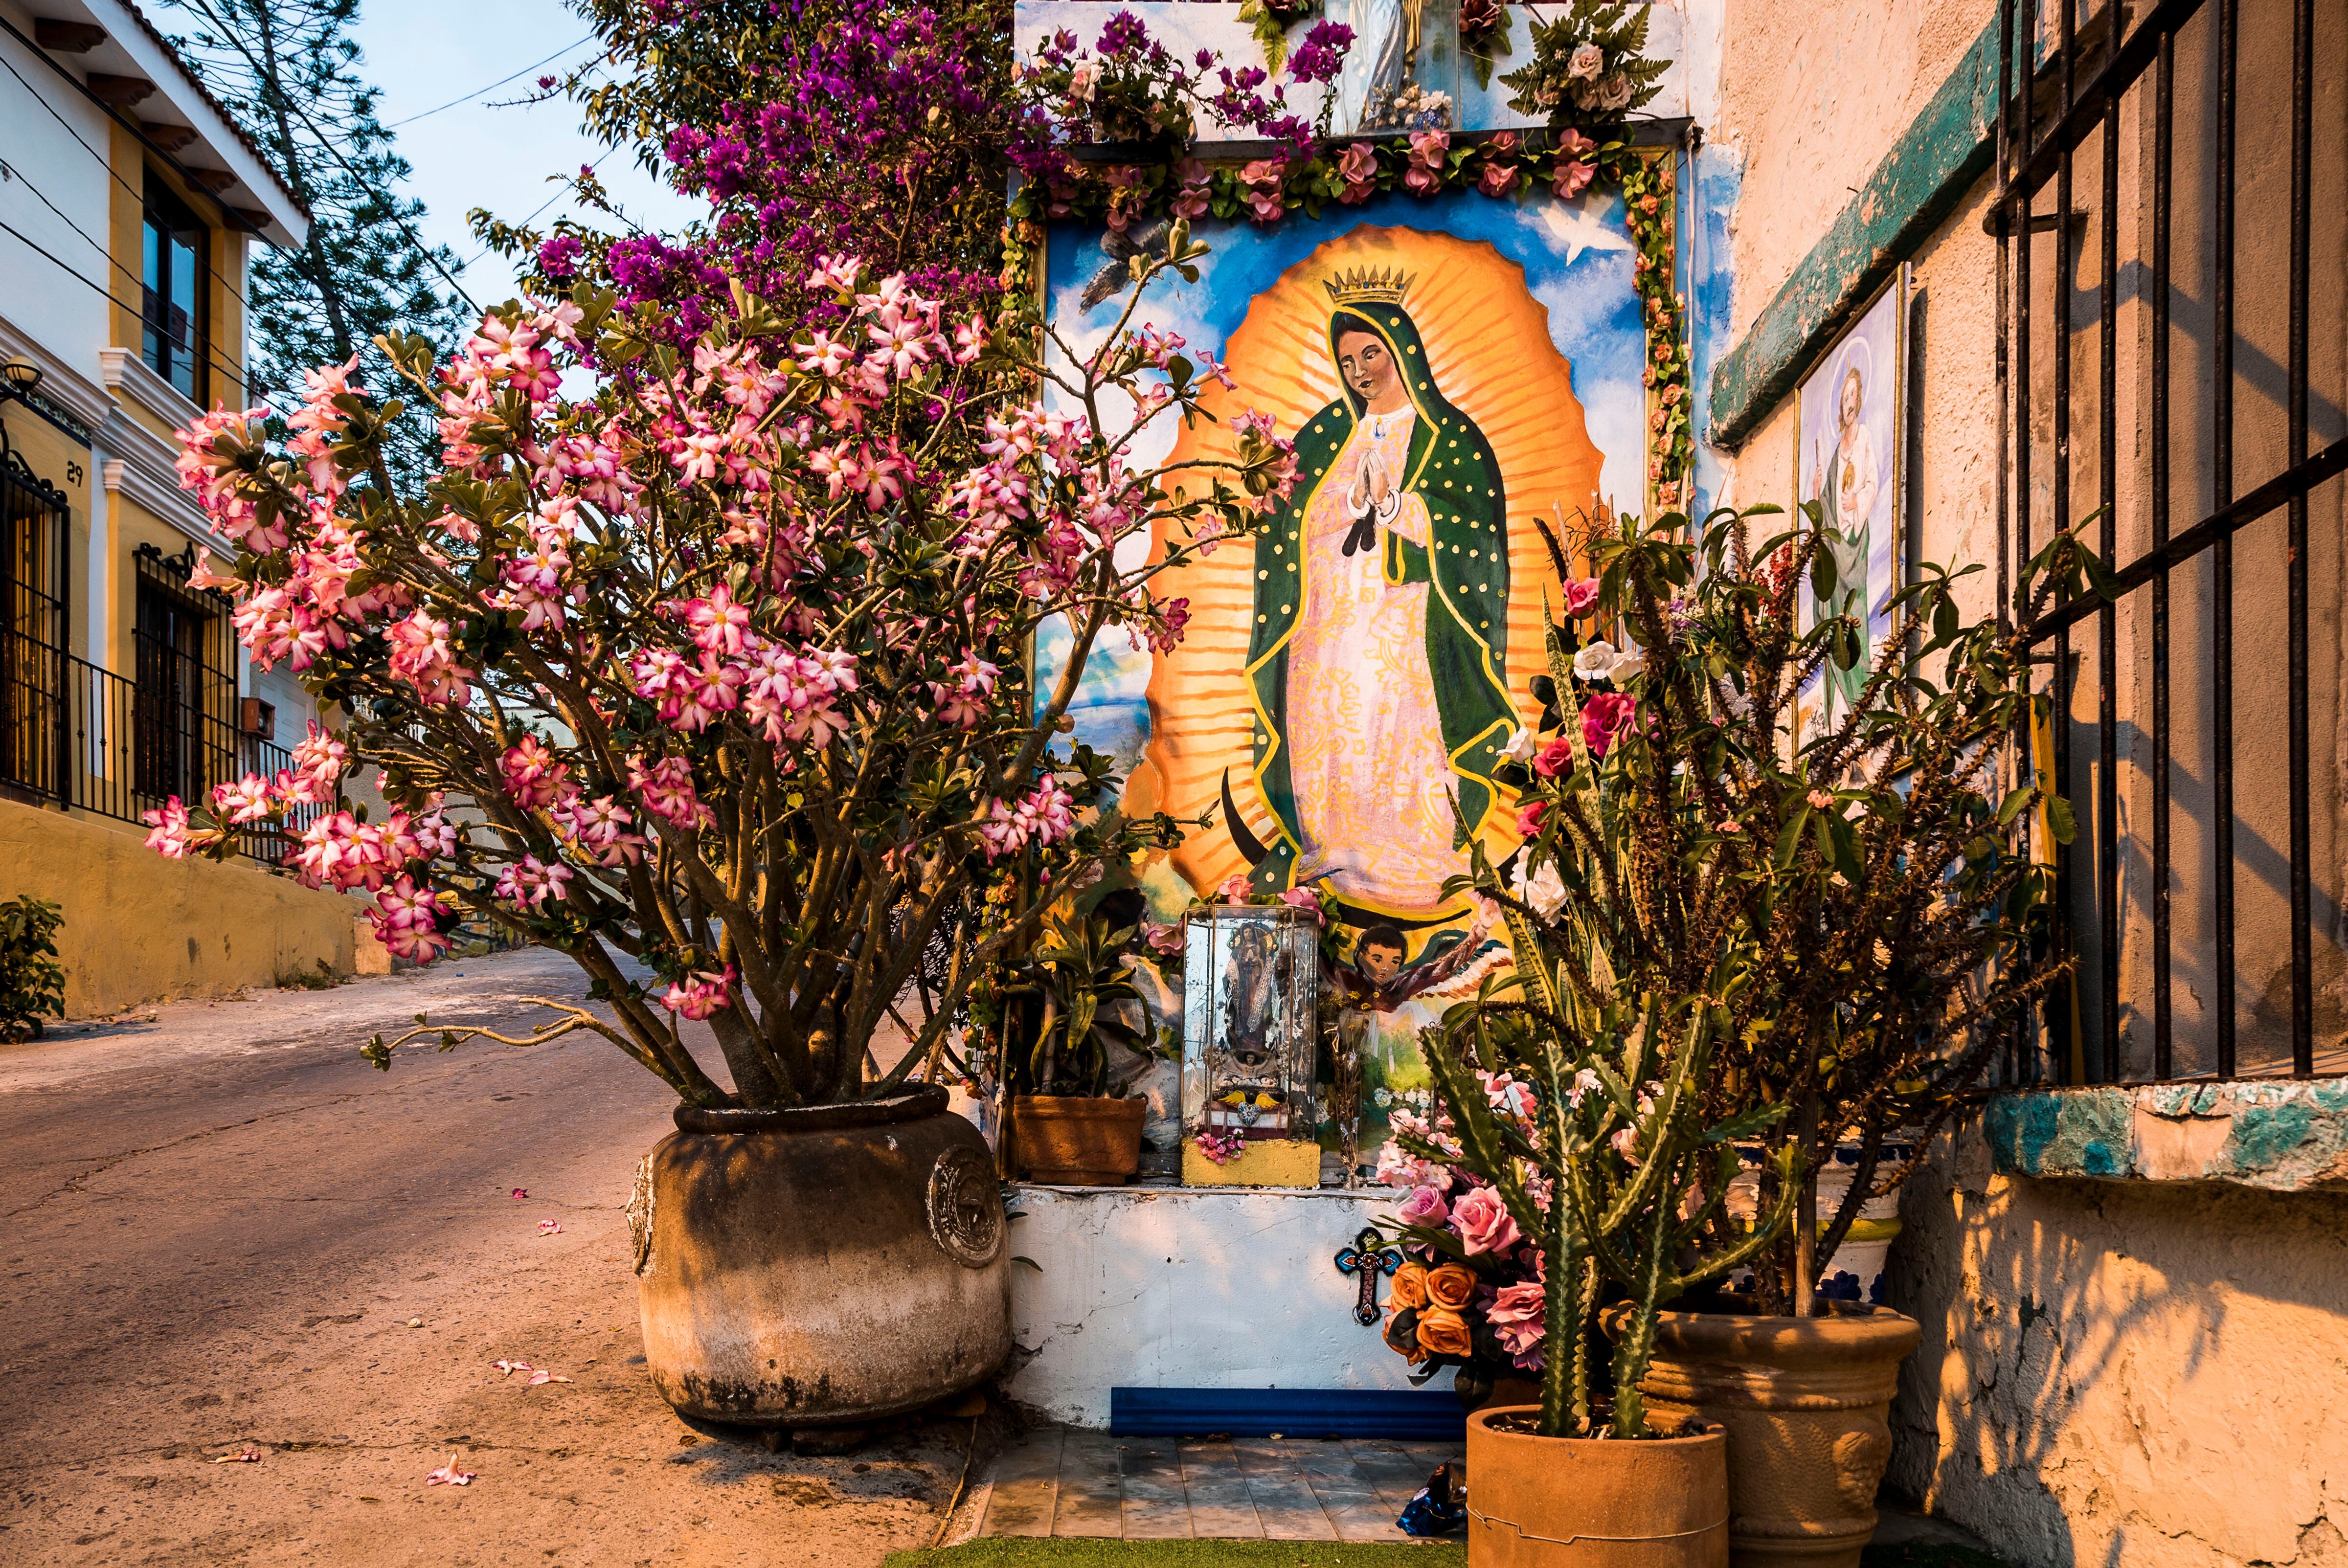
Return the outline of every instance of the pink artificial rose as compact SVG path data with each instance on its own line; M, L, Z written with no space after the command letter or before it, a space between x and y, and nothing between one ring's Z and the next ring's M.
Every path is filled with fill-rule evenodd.
M1587 614L1598 602L1601 580L1596 578L1570 580L1564 588L1566 607L1570 615L1577 618Z
M1432 1228L1444 1225L1450 1217L1450 1208L1443 1190L1434 1185L1416 1186L1397 1209L1397 1216L1405 1225Z
M1413 134L1409 138L1414 161L1430 169L1440 169L1448 151L1448 135L1447 131L1435 129Z
M1440 174L1435 169L1414 162L1405 173L1404 183L1406 189L1417 195L1430 195L1440 190Z
M1336 171L1341 179L1349 185L1375 179L1377 170L1375 149L1368 143L1354 143L1347 146L1340 155Z
M1596 171L1592 165L1577 159L1561 159L1556 164L1551 177L1553 192L1560 200L1570 200L1581 194L1591 182Z
M1554 777L1562 772L1570 772L1572 766L1572 750L1570 737L1561 734L1550 741L1533 759L1532 766L1535 773L1543 777Z
M1496 198L1504 197L1513 190L1519 179L1519 170L1515 166L1487 162L1478 175L1478 187L1486 196Z
M1312 912L1318 922L1322 913L1319 898L1310 888L1292 887L1281 894L1281 902L1289 906Z
M1218 886L1218 894L1226 904L1246 904L1251 892L1251 886L1248 877L1242 874L1235 874Z
M1585 702L1582 713L1585 743L1593 758L1602 759L1617 737L1630 726L1637 702L1626 692L1602 692L1594 694Z
M1540 1282L1527 1282L1500 1287L1486 1307L1486 1317L1504 1349L1519 1361L1537 1351L1545 1337L1545 1286Z
M1452 1207L1451 1226L1460 1236L1468 1255L1506 1251L1522 1238L1499 1195L1488 1187L1477 1187L1459 1198Z
M1517 819L1517 830L1522 837L1530 838L1538 835L1547 815L1548 806L1546 802L1535 800L1520 807Z

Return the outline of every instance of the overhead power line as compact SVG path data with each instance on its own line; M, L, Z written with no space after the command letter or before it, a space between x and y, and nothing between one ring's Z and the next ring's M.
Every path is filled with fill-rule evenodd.
M506 77L435 108L391 123L384 128L387 130L397 128L477 99L482 96L572 53L582 45L594 40L598 35L592 33L538 62L521 68Z

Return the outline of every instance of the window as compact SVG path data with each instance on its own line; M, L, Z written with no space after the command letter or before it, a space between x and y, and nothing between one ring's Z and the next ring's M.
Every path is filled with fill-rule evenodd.
M208 257L208 233L187 206L150 172L146 182L143 224L143 358L149 367L192 401L202 403L208 340L202 282Z
M136 552L138 565L133 708L134 762L137 793L158 801L174 795L191 802L234 773L233 699L236 681L229 667L227 604L216 595L185 587L193 555L167 559L149 544Z

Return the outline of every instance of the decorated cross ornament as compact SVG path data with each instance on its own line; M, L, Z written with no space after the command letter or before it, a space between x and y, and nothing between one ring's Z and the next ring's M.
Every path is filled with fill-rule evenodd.
M1399 1249L1381 1246L1382 1237L1375 1227L1365 1227L1358 1233L1353 1245L1335 1254L1335 1267L1344 1274L1359 1276L1359 1292L1353 1314L1358 1323L1366 1326L1377 1324L1381 1317L1376 1299L1376 1286L1379 1276L1394 1275L1403 1260Z

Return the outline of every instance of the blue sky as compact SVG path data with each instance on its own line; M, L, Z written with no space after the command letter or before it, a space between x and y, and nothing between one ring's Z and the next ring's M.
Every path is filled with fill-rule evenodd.
M427 115L395 129L399 150L416 169L407 191L427 204L422 235L429 243L446 244L469 264L458 272L468 292L483 306L500 302L514 292L513 270L498 255L482 256L465 222L466 210L479 205L513 221L524 219L558 190L544 177L602 159L596 173L633 216L650 229L675 229L699 209L644 174L627 150L609 151L582 132L577 108L565 98L520 107L489 107L532 95L537 76L561 73L594 56L587 22L554 0L365 0L355 36L366 55L359 70L383 90L378 114L386 124ZM565 196L539 216L541 225L575 209ZM499 87L489 85L518 71L525 74Z

